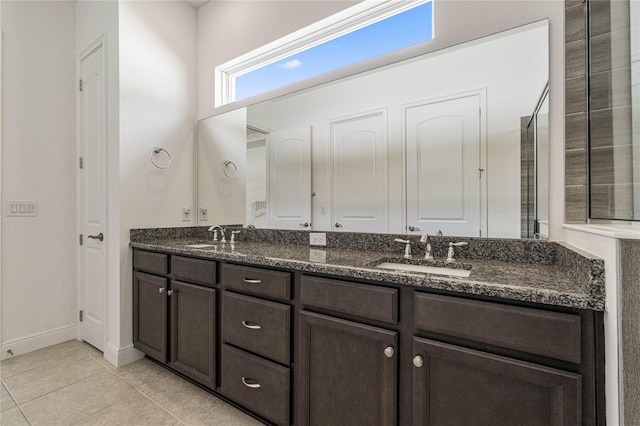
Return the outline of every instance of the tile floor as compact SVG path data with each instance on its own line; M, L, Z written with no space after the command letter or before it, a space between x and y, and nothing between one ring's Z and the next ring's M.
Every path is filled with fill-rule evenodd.
M0 426L19 425L204 425L227 426L257 426L261 423L228 404L147 359L142 359L117 369L102 358L102 353L87 344L74 340L8 359L0 362Z

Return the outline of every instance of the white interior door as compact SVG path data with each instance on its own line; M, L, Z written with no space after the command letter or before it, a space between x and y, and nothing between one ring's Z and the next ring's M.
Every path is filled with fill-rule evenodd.
M405 109L405 122L407 181L407 232L435 234L440 229L445 235L460 236L472 236L487 235L482 231L481 184L483 180L481 162L481 110L480 95L471 95L457 98L411 105Z
M80 272L79 301L81 313L81 321L79 325L79 337L99 349L104 350L105 303L106 297L106 243L103 238L106 233L106 107L104 46L101 44L80 60L81 88L79 106L79 137L81 157L80 186L80 231L82 235L82 245L80 249Z
M333 173L332 223L336 231L386 232L388 228L388 213L387 142L386 115L385 111L379 111L374 113L333 122L330 123Z
M311 229L311 126L300 126L292 128L271 132L268 139L269 151L269 195L268 199L269 223L271 228L282 229Z

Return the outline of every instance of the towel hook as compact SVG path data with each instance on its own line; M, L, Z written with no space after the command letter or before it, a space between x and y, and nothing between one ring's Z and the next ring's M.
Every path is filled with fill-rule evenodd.
M150 154L150 160L154 166L160 169L167 169L171 163L171 157L169 153L166 149L158 147L154 147ZM160 158L160 154L164 152L166 157L165 161L167 163L163 165L157 162L157 158Z

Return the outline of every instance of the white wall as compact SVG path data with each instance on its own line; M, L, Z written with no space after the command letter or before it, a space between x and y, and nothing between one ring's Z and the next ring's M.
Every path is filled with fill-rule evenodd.
M317 194L313 199L313 229L331 230L331 160L327 161L330 151L329 120L384 107L388 110L389 141L388 145L389 195L396 198L390 202L389 233L404 233L404 212L402 208L404 143L401 111L405 104L487 88L487 98L485 111L487 144L487 160L486 173L488 185L488 237L519 238L521 214L520 195L520 117L530 115L537 103L548 78L548 27L541 23L459 49L453 48L442 54L433 54L421 60L325 86L267 102L259 107L249 107L249 122L277 131L305 124L313 126L313 191Z
M44 2L1 1L3 34L2 83L3 122L2 137L2 306L0 320L2 324L2 358L10 348L15 355L75 337L77 311L76 298L76 192L75 98L76 94L75 65L75 7L73 2ZM38 217L5 217L5 200L33 200L38 202Z
M184 1L121 1L119 11L120 42L119 46L120 152L119 159L120 171L120 231L119 344L122 350L132 343L132 325L131 259L129 245L129 230L133 228L191 226L195 225L195 152L197 11ZM149 155L154 147L164 148L171 154L172 161L168 169L160 170L151 165ZM187 222L182 220L182 206L191 207L192 219Z

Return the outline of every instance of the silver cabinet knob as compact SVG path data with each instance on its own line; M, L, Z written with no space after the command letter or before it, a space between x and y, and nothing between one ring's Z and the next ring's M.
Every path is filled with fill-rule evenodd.
M310 226L311 225L307 222L303 223L299 223L299 226L302 227L306 228Z
M252 379L247 379L246 377L242 377L242 383L247 387L251 388L256 389L261 387L261 385L256 381ZM256 382L254 383L250 383L247 381Z
M165 289L166 288L163 287L159 288L159 293L164 293Z
M410 226L409 225L408 230L412 232L417 231L415 232L422 230L418 227Z
M388 358L392 358L394 356L395 352L394 348L391 346L387 346L384 351L384 355Z
M174 290L169 290L168 292L167 290L167 295L170 296L172 296L174 294Z
M334 226L337 228L339 228L343 226L341 223L337 223L337 221Z
M413 365L418 368L420 368L424 365L424 361L422 356L418 355L413 358Z

